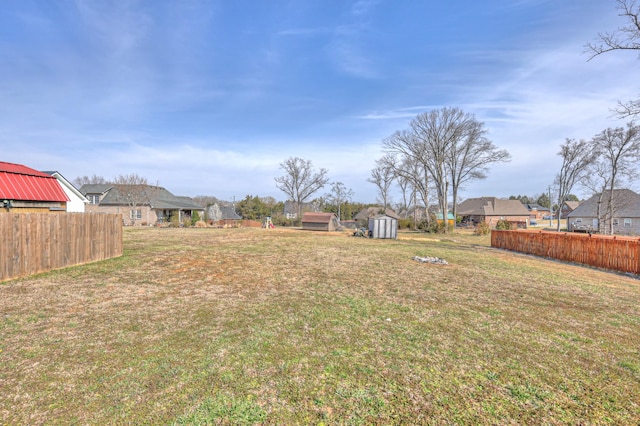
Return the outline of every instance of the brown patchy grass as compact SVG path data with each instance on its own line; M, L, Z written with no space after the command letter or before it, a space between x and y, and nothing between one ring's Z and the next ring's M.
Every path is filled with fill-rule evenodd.
M408 423L437 424L639 424L640 416L640 282L634 278L489 248L488 237L457 234L443 238L407 232L396 241L355 238L342 233L318 233L293 230L233 229L127 229L124 257L0 284L0 424L201 424L205 423L334 424ZM450 266L425 265L410 259L415 255L444 257Z

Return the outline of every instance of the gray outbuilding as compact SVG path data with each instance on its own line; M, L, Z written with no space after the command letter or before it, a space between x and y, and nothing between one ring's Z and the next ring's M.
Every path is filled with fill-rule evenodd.
M372 238L391 239L397 239L398 223L398 219L385 215L378 215L369 219L369 224L368 226L369 234Z

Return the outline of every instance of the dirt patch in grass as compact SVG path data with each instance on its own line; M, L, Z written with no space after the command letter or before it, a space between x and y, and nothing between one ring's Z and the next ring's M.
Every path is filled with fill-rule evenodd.
M216 423L344 423L511 423L570 424L591 423L637 424L640 417L640 281L633 278L489 248L488 238L459 234L440 239L415 233L392 241L350 237L348 233L323 233L294 230L234 229L131 229L126 231L124 257L0 284L0 423L17 424L70 423L94 424L135 423L189 424ZM413 256L446 258L448 266L415 263Z

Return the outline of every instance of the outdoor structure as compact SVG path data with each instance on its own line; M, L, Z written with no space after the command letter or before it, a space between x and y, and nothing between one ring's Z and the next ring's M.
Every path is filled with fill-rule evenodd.
M231 206L226 205L218 203L213 204L208 206L206 210L206 216L207 220L213 222L222 220L226 221L233 220L242 220L242 217L236 213L235 209Z
M567 215L567 230L571 232L601 232L600 224L608 230L612 226L613 234L618 235L640 235L640 195L628 189L615 189L613 196L613 203L612 214L608 214L609 196L609 192L605 191L603 195L597 194L582 203Z
M447 212L447 223L449 227L453 227L455 224L455 218L451 212ZM443 214L439 212L434 214L436 215L435 216L438 224L442 224L443 222Z
M85 212L85 207L89 202L87 198L69 181L57 171L45 171L43 172L56 178L69 200L66 205L66 212L74 212L81 213Z
M526 204L526 207L529 212L530 219L538 221L542 220L548 217L551 213L549 208L542 206L538 204Z
M126 225L152 225L172 222L181 223L185 220L190 220L195 211L202 217L204 216L204 208L196 203L189 197L176 196L163 187L148 185L127 185L103 184L97 185L87 184L80 187L80 192L88 198L90 203L87 207L87 212L119 213L123 215L123 220Z
M530 214L528 209L518 200L499 199L500 198L494 197L469 198L458 205L457 214L461 217L463 222L476 225L481 222L486 222L490 227L494 228L498 221L505 220L511 223L512 227L525 228L530 224Z
M385 209L381 206L375 206L371 207L368 207L362 210L355 215L353 219L364 226L368 224L369 219L381 215L385 215L392 218L396 219L396 220L400 218L396 212L389 208Z
M0 213L42 213L65 212L69 198L55 177L20 164L0 162Z
M334 213L312 213L308 212L303 214L302 221L302 227L304 230L325 231L336 231L340 229L340 224L337 217Z
M561 218L567 218L568 215L580 205L580 201L565 201L561 207L560 212L561 210Z
M370 237L374 238L387 239L397 239L398 225L398 219L396 218L385 215L379 215L368 219L368 228Z
M44 213L12 214L17 208L8 214L0 214L0 238L2 242L0 253L0 281L59 268L112 258L123 254L123 243L122 220L120 214L95 214L73 213L54 214Z

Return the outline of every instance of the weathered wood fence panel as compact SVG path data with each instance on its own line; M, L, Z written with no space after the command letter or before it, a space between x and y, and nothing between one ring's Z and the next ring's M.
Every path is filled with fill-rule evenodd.
M556 259L563 261L579 263L596 267L628 273L640 274L640 238L635 238L616 236L592 235L577 233L534 231L513 231L493 230L491 236L491 246L499 248Z
M123 240L122 219L120 214L86 213L42 214L35 213L21 214L2 213L0 217L0 281L59 268L102 260L122 255L123 251Z

